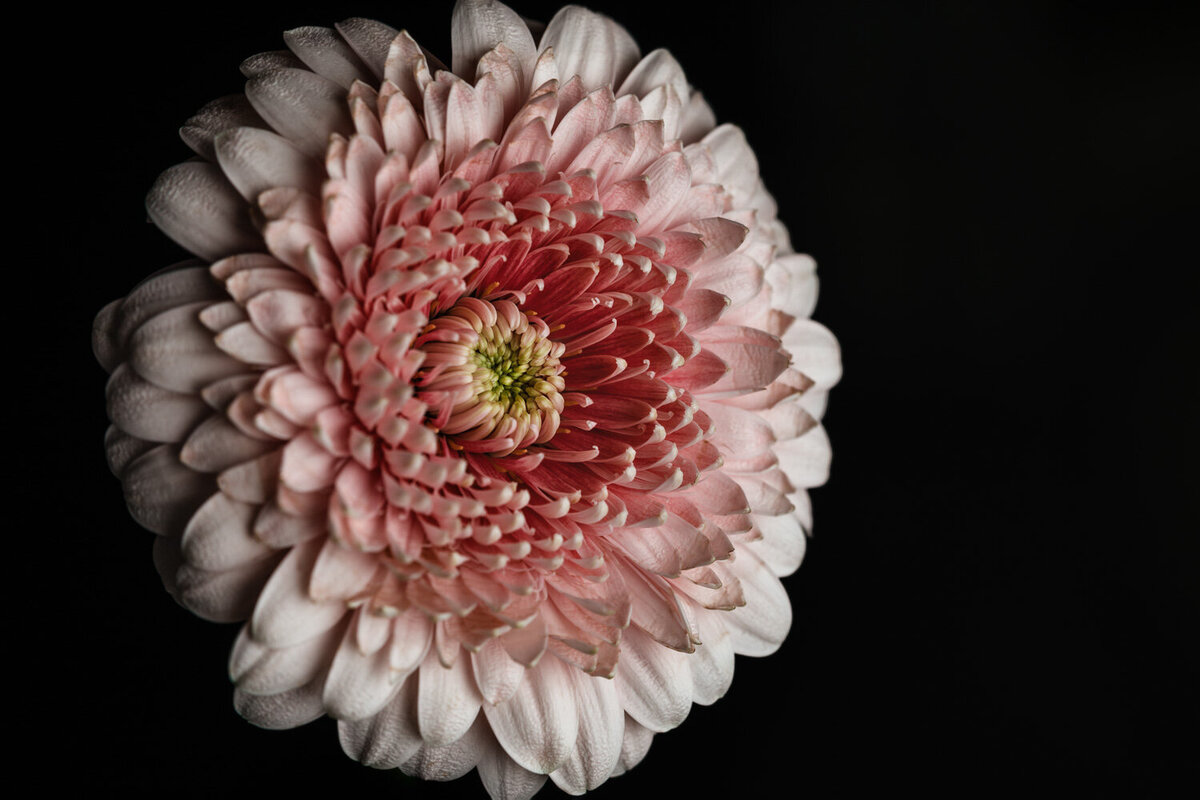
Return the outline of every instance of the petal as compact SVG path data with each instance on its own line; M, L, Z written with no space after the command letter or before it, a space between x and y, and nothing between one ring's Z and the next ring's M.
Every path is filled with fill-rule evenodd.
M625 29L606 17L578 6L567 6L560 10L549 22L539 44L539 53L553 47L560 85L566 84L572 77L579 75L586 92L605 85L615 85L629 73L639 56L636 45Z
M512 659L497 640L491 640L481 647L479 651L470 655L476 684L484 700L493 705L506 701L513 695L524 679L526 668Z
M317 539L294 547L275 570L257 601L251 621L251 633L255 640L271 647L281 648L296 644L323 633L336 624L346 613L346 604L339 600L316 602L308 594L307 589L312 569L322 545L321 540Z
M261 543L252 533L252 523L257 510L255 506L235 501L219 492L212 495L194 514L183 533L180 549L186 562L201 569L217 571L234 568L273 555L275 551Z
M289 49L307 66L315 72L345 89L349 90L355 81L373 82L369 69L363 64L349 44L333 29L313 26L292 29L285 32L283 37Z
M145 380L124 363L116 368L106 386L108 415L115 425L127 434L152 442L177 442L186 438L188 432L212 412L198 396L169 391Z
M643 726L627 714L625 721L625 727L620 759L613 774L618 775L634 767L643 760L648 751L653 739L654 732Z
M497 743L485 749L478 764L478 771L481 781L492 800L530 800L542 787L548 779L546 775L529 771L515 762Z
M217 160L228 179L246 201L254 201L260 193L275 187L295 187L318 195L323 174L318 163L303 153L284 137L270 131L243 126L217 134L214 143Z
M629 627L621 638L621 656L614 679L623 705L627 713L651 731L662 732L675 728L685 719L691 709L693 688L688 655L663 646L636 627Z
M709 705L717 701L728 691L733 679L735 655L732 639L725 627L724 620L728 612L711 611L692 604L693 614L697 623L700 642L689 662L692 674L693 700L696 704Z
M262 250L262 241L251 223L245 202L216 166L208 163L193 161L172 166L161 174L152 187L146 199L147 211L154 224L182 247L210 261L239 252Z
M162 388L182 393L197 394L209 383L247 371L245 365L222 351L215 345L211 332L199 321L199 313L209 304L202 302L176 307L153 316L135 330L130 339L131 358L129 363L140 376Z
M234 705L238 713L256 726L269 729L287 729L306 724L322 716L324 712L321 700L321 678L319 677L300 688L272 695L254 695L235 688Z
M800 520L796 514L788 513L774 516L758 514L753 515L754 524L763 537L759 540L748 543L777 576L786 576L792 574L800 565L806 552L807 538Z
M567 671L573 683L580 725L575 745L568 757L550 777L558 786L569 794L578 795L597 787L607 779L616 767L620 758L625 726L625 714L614 682L609 679L590 676L576 669Z
M354 130L345 101L346 92L335 83L314 73L297 69L279 69L256 76L247 82L245 92L257 112L280 134L290 140L302 152L316 158L324 158L330 135L334 133L348 135Z
M417 687L415 677L405 681L392 700L376 716L360 721L338 721L339 739L346 754L364 764L376 768L396 768L410 759L420 748L422 744L416 720Z
M527 671L525 680L509 700L496 705L484 704L483 711L498 741L517 764L531 771L546 774L558 768L571 752L578 733L578 718L567 666L556 658L549 657Z
M198 426L183 445L180 456L182 463L199 472L217 473L244 462L251 461L277 449L280 443L272 439L265 440L248 436L236 427L225 416L213 415Z
M243 627L231 655L230 674L238 689L248 694L265 695L278 694L302 687L324 673L337 650L344 631L338 625L323 634L288 648L275 649L267 648L257 643L249 636L249 625Z
M443 666L434 653L430 653L420 667L418 687L418 726L425 745L436 747L451 744L465 735L477 716L482 699L473 679L470 659L461 657L454 660L454 664L448 668Z
M216 622L237 622L245 619L250 613L261 588L278 562L278 554L263 559L246 563L226 570L214 571L200 569L189 564L182 564L176 575L175 595L178 601L192 612L205 619Z
M786 636L792 622L792 611L786 591L771 570L749 549L739 549L737 559L729 565L738 577L746 600L745 605L735 609L722 618L729 633L734 650L741 655L764 656L775 652Z
M619 95L632 94L643 98L658 86L671 86L680 98L688 97L688 87L684 72L676 59L666 50L660 48L649 53L634 67L617 92Z
M127 505L133 518L145 528L160 534L177 534L182 532L196 509L217 490L213 477L190 470L179 461L178 448L170 445L160 445L132 461L121 475Z
M377 78L382 78L389 46L397 34L396 30L382 23L372 20L360 18L351 18L337 24L336 28L363 62Z
M828 478L832 454L829 440L824 427L819 424L802 436L779 443L775 449L780 466L793 486L808 488L823 485Z
M527 77L531 77L536 53L536 46L532 35L521 17L505 5L494 0L463 0L455 5L451 19L452 70L462 78L472 81L475 77L475 67L484 54L502 44L513 52Z
M784 345L792 355L794 366L813 381L816 389L824 389L832 386L840 379L841 373L840 349L835 338L825 327L812 320L796 320L784 335Z
M345 720L364 720L380 712L389 702L400 687L400 681L404 676L396 674L390 669L387 650L383 649L369 655L364 654L357 645L354 626L347 626L346 632L330 666L323 690L323 702L328 713L335 718Z
M305 433L288 444L283 451L283 460L280 470L280 478L285 485L297 491L308 492L320 490L332 486L337 474L337 468L341 461L322 447L310 433Z
M440 746L422 745L414 755L400 767L405 774L418 776L425 780L446 781L453 780L463 776L477 765L490 745L495 746L487 735L487 723L480 717L466 734L451 744Z
M105 448L107 462L111 472L118 477L131 462L155 447L155 443L146 441L126 434L114 425L110 425L105 434Z
M224 131L240 127L265 127L266 123L260 118L243 94L236 94L217 99L205 105L193 116L187 120L179 132L182 139L191 149L210 163L216 159L214 142L216 135Z

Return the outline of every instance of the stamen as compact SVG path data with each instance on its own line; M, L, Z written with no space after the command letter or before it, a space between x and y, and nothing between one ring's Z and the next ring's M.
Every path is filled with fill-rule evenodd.
M561 361L566 346L550 339L550 329L540 317L523 312L508 299L492 302L469 296L431 322L427 345L431 353L443 353L447 346L437 342L448 333L456 334L454 345L465 357L443 360L443 369L437 373L430 369L420 387L430 400L432 415L445 420L440 430L462 448L475 450L467 443L500 440L483 449L493 456L503 456L523 451L531 445L546 442L556 433L565 403L561 394L565 386Z

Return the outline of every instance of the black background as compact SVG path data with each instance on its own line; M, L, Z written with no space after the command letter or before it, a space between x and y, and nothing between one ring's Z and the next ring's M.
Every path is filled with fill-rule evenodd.
M773 658L740 660L730 694L656 741L643 765L598 790L598 797L676 792L853 795L898 790L978 796L1005 789L1117 787L1141 793L1173 777L1197 778L1197 632L1200 628L1200 519L1197 514L1197 279L1195 196L1198 14L1195 4L885 2L700 4L599 1L592 5L626 24L644 50L669 47L719 115L744 127L797 248L818 258L823 291L815 316L840 337L846 372L826 415L835 453L831 483L815 492L816 533L805 566L786 582L796 613L791 637ZM336 789L342 796L400 792L419 797L482 796L475 776L442 786L360 767L342 754L329 719L289 732L258 731L233 712L224 664L237 627L202 623L163 593L150 560L151 535L132 523L102 457L104 375L87 346L93 313L181 252L144 220L142 198L159 170L190 156L175 130L204 101L241 90L237 64L251 53L281 48L283 29L369 15L410 30L428 49L448 57L450 3L170 4L122 17L106 6L22 29L44 49L39 65L22 69L10 166L34 167L10 197L26 212L10 235L33 243L36 254L6 268L27 281L9 318L34 392L17 392L21 456L7 461L6 482L20 491L11 535L32 551L8 569L25 588L10 611L30 629L14 635L10 692L46 786L189 796ZM553 4L523 1L517 11L548 20Z

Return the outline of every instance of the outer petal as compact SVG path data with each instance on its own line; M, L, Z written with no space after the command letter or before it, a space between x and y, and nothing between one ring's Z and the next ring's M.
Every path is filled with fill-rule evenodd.
M520 16L503 4L492 0L463 0L455 4L451 24L451 36L453 57L452 68L455 73L466 80L473 80L475 76L475 67L484 54L501 44L512 50L528 77L532 77L533 64L536 54L536 47L531 33Z
M565 665L556 658L548 657L526 672L526 679L510 699L497 705L484 704L483 711L498 741L517 764L531 771L546 774L556 770L570 754L578 733L578 715L572 691L572 682Z
M550 777L558 786L569 794L578 795L595 788L605 781L616 767L620 758L625 726L625 714L614 682L609 679L590 676L578 670L570 670L579 717L580 728L574 747L560 767Z
M215 165L199 162L186 162L165 170L156 181L146 200L147 211L157 227L186 249L209 260L239 252L261 250L262 242L253 227L241 198Z
M685 719L691 708L693 688L688 654L665 648L635 627L630 627L622 637L622 656L617 669L616 684L619 695L627 713L651 731L662 732L675 728Z

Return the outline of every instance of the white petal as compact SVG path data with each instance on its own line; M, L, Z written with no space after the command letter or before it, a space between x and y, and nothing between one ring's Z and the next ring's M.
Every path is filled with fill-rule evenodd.
M494 705L505 701L512 696L524 679L526 668L512 659L499 641L494 639L489 641L477 652L471 655L471 659L476 683L484 699Z
M826 389L832 386L840 379L841 373L840 349L834 336L823 326L813 320L796 320L784 334L783 343L793 357L793 366L814 381L816 389Z
M228 672L231 680L236 682L269 653L270 649L254 641L249 634L249 625L243 625L231 651L228 666Z
M803 435L777 444L775 450L780 466L795 488L809 488L823 485L828 478L832 454L828 436L823 426L818 425Z
M359 721L339 721L338 728L340 742L346 754L364 764L376 768L396 768L410 759L420 749L422 742L417 728L416 715L417 688L415 679L408 679L386 707L373 717Z
M239 71L248 79L283 69L306 69L304 63L292 53L286 50L278 50L259 53L246 58L239 66Z
M234 651L235 655L256 649L263 651L250 665L246 666L233 676L233 666L231 662L231 674L240 690L249 694L270 695L292 690L305 685L322 674L331 662L337 650L342 632L341 626L336 626L326 633L288 648L270 649L254 643L247 633L240 637ZM249 625L242 629L248 633Z
M607 779L616 767L620 758L624 733L625 714L613 680L588 675L577 669L570 669L568 674L573 683L580 725L575 747L564 762L550 777L558 786L569 794L578 795L597 787Z
M536 46L532 35L520 16L503 4L492 0L463 0L455 5L451 20L452 71L468 81L474 80L476 64L484 54L501 44L513 51L522 67L527 78L531 77L536 53Z
M126 434L111 424L105 432L105 448L107 462L111 472L118 477L132 461L154 448L156 444Z
M390 669L386 649L367 656L358 648L353 626L349 626L334 657L324 686L323 701L328 713L335 718L350 720L363 720L375 715L385 707L400 687L399 676Z
M180 136L191 149L210 162L216 159L214 140L216 135L224 131L243 126L258 127L265 127L266 123L260 118L243 93L217 99L207 104L188 120L180 130Z
M693 702L708 706L725 695L731 684L734 671L735 655L731 638L724 624L724 617L728 612L708 610L691 603L701 642L689 660L693 681Z
M799 566L806 552L807 538L800 520L795 513L772 516L756 514L753 518L755 526L762 534L762 539L748 543L777 576L783 577L792 574ZM793 495L788 495L789 500L793 500Z
M184 444L180 456L182 462L196 471L214 473L223 471L235 465L256 459L265 454L280 447L281 443L275 440L266 440L247 436L223 416L212 415L195 429Z
M439 747L453 743L465 735L477 716L482 699L473 679L468 658L458 657L450 668L442 666L435 654L430 652L421 665L419 672L418 691L418 724L422 739L429 747Z
M181 551L186 562L201 569L217 571L231 569L269 556L275 553L252 534L252 523L258 510L256 506L232 500L218 491L200 506L187 525L181 541Z
M284 32L283 37L288 47L313 71L348 90L356 80L374 82L369 72L346 41L330 28L310 26L297 28Z
M565 670L571 669L554 657L547 657L526 672L526 679L508 701L496 705L484 704L483 710L499 742L512 758L523 767L532 771L547 774L557 769L570 753L578 733L578 719L570 680Z
M174 594L179 602L198 616L214 622L234 622L246 619L251 612L259 592L278 562L280 556L274 555L225 570L215 571L204 570L185 563L178 568L175 578Z
M257 128L243 127L220 133L215 140L216 156L222 170L239 193L247 200L253 202L262 192L275 187L294 187L319 195L322 174L319 164L299 150L283 137L273 132Z
M147 196L146 205L151 220L168 236L187 250L211 261L239 252L261 250L263 246L261 238L251 223L246 203L216 166L208 163L193 161L171 166L159 176Z
M119 308L111 320L112 326L109 336L113 346L122 351L127 347L130 336L142 323L156 315L176 307L205 300L216 301L226 298L225 290L209 273L208 268L192 259L175 264L157 272L139 283L121 303Z
M626 31L610 19L578 6L566 6L551 19L539 44L539 52L553 47L561 86L578 74L587 92L605 85L616 85L629 71L638 58L636 46Z
M485 748L478 765L478 771L481 781L492 800L530 800L546 782L547 775L532 772L519 765L496 743L493 747Z
M685 719L691 708L693 691L691 673L688 661L690 655L663 646L635 626L631 626L623 633L621 641L621 657L618 663L615 680L620 697L627 713L646 727L658 733L675 728Z
M314 564L308 586L308 594L316 601L333 600L348 601L366 588L380 564L375 555L361 552L342 545L331 537L326 540Z
M278 487L278 474L281 461L281 455L278 449L252 461L243 463L226 470L218 475L217 482L221 490L233 498L245 502L260 504L268 502Z
M756 188L759 178L758 163L753 151L747 142L743 131L739 127L729 124L722 124L707 134L702 141L709 147L716 161L720 182L733 193L735 202L740 206L744 206Z
M292 549L276 569L258 599L251 622L252 635L257 641L275 648L286 647L319 635L335 625L346 613L346 604L339 600L316 602L308 594L308 583L312 568L323 542L315 538Z
M373 20L361 18L351 18L336 24L336 29L347 41L351 47L378 79L384 77L384 67L391 42L399 34L396 30L382 23Z
M828 390L819 390L810 388L801 395L798 401L799 405L815 419L820 420L826 408L828 400Z
M119 366L123 356L123 342L119 343L115 340L114 334L116 329L119 312L123 299L117 299L106 304L94 318L92 340L93 353L97 360L106 371L111 373Z
M324 534L327 530L328 523L325 516L294 516L283 511L272 501L262 507L255 521L254 532L257 537L270 547L281 549L286 549Z
M716 126L715 115L711 108L700 93L693 91L681 113L678 136L684 144L690 144L698 141Z
M201 302L176 307L153 316L136 329L130 339L131 358L129 363L137 373L147 380L163 388L182 393L198 394L206 385L219 379L246 372L246 366L222 351L215 345L211 332L199 321L199 314L209 303Z
M234 705L238 713L250 722L260 727L270 729L287 729L306 724L322 716L323 708L321 701L321 682L319 677L303 687L273 695L253 695L235 688L234 697Z
M115 369L106 386L107 409L110 419L125 433L145 440L159 442L178 442L187 437L189 431L202 421L212 411L198 396L169 391L145 380L124 363Z
M729 565L739 579L746 601L745 605L728 612L722 618L731 638L735 653L753 656L765 656L775 652L786 637L792 621L792 612L787 592L772 571L748 548L739 548L736 559Z
M793 253L779 256L768 267L765 274L766 281L771 287L771 306L796 317L805 318L810 316L815 306L818 292L818 281L815 273L816 263L810 256Z
M433 625L423 613L413 610L396 618L394 622L389 655L389 662L392 669L406 675L418 668L429 649L433 634Z
M669 51L660 48L649 53L636 65L618 90L617 95L632 94L643 98L659 86L671 86L679 98L686 98L688 94L687 82L682 68Z
M357 647L364 653L368 655L378 652L387 644L390 639L393 627L393 620L378 613L375 613L364 607L359 612L355 621L355 635Z
M181 534L195 510L217 490L212 477L191 471L179 461L177 446L160 445L131 462L121 475L126 501L133 518L144 527L158 534Z
M244 364L259 366L273 366L287 363L290 359L286 351L261 334L249 320L233 325L217 334L213 340L217 347Z
M313 157L323 158L330 135L334 133L349 135L353 128L345 101L346 91L336 84L314 73L296 69L281 69L252 78L246 85L246 95L259 114L279 133L293 142L298 149Z
M653 739L654 732L643 726L627 714L625 718L625 726L620 758L617 766L614 770L613 775L619 775L634 767L643 760L649 749Z
M447 781L461 777L475 767L488 749L497 745L487 736L487 722L480 716L464 736L451 744L439 746L422 745L415 754L400 767L405 774L414 775L426 780Z

